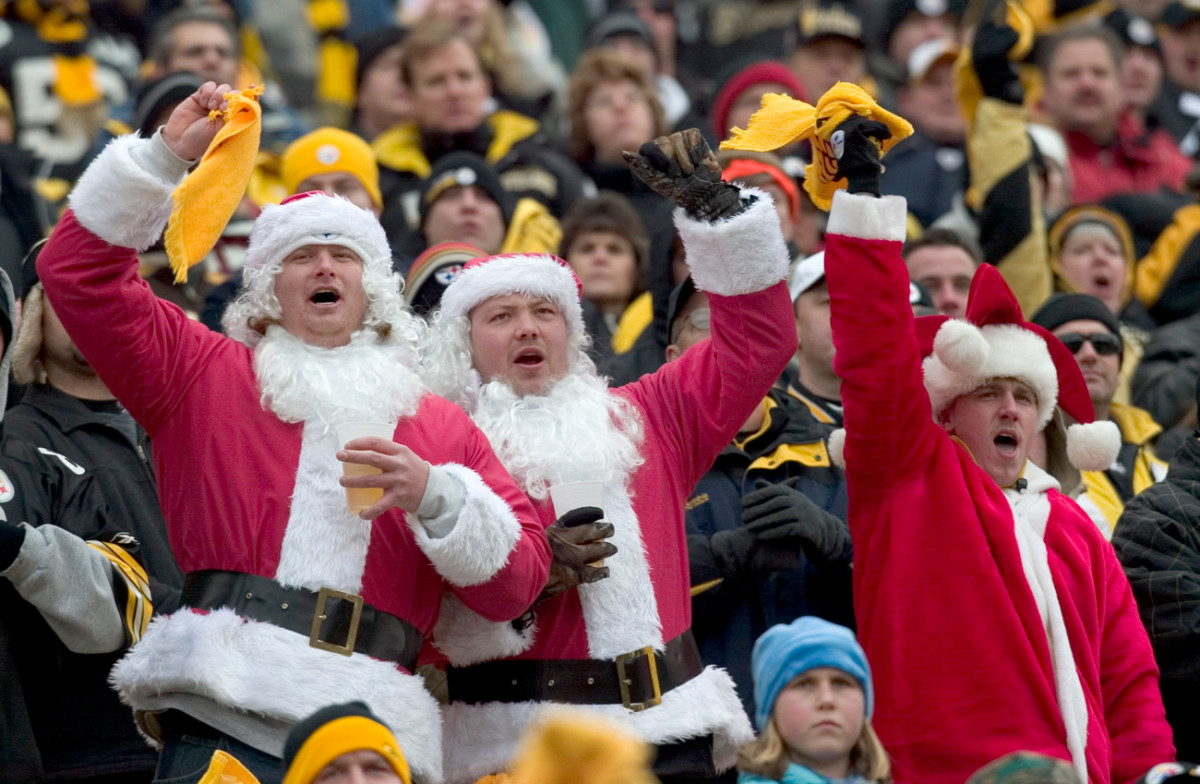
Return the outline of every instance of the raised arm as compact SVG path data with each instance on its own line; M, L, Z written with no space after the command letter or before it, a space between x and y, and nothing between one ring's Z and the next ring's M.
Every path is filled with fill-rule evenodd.
M766 394L796 350L794 319L785 282L788 258L777 216L768 195L753 189L740 189L721 181L719 167L699 132L692 130L644 144L640 155L625 154L636 174L676 204L675 223L684 243L693 283L709 296L712 338L688 350L680 359L621 389L638 401L684 461L686 474L693 485Z
M138 274L138 251L147 249L159 238L172 210L171 192L186 173L191 157L199 157L220 122L207 122L207 109L221 107L221 89L209 83L174 112L166 128L149 141L130 135L114 140L86 171L70 197L71 209L63 216L38 259L38 272L48 297L75 343L109 388L151 435L224 339L189 319L180 310L158 299Z
M921 359L909 297L909 277L899 251L905 234L906 202L898 196L878 196L878 175L869 175L880 166L872 136L888 132L882 124L853 117L844 121L846 160L855 159L849 190L835 193L828 223L825 273L831 300L831 322L835 351L834 368L841 380L846 429L845 456L848 477L869 465L869 474L857 487L859 492L868 492L914 469L930 451L928 440L935 437L930 405L922 380Z

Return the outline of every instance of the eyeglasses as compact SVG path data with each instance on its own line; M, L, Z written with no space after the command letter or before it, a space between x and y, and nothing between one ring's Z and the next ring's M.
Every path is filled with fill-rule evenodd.
M1086 335L1075 333L1065 333L1058 336L1060 340L1072 354L1077 354L1082 348L1085 342L1090 342L1097 355L1105 356L1117 355L1121 352L1122 343L1120 338L1108 332Z

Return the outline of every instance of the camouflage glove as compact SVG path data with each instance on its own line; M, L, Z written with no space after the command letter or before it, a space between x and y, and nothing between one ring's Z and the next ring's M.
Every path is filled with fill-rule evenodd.
M546 530L552 552L549 581L538 598L538 602L553 597L581 584L591 583L605 578L610 574L606 566L594 566L593 563L616 554L617 548L605 540L614 534L612 523L600 522L604 514L601 509L594 507L582 507L567 512Z
M693 128L656 139L643 145L638 153L623 151L623 157L635 174L651 188L685 210L692 218L713 222L728 218L743 211L745 207L738 188L722 181L720 166L704 138L697 129Z
M830 144L837 162L837 177L847 179L847 190L851 193L867 193L880 196L880 175L883 169L880 159L882 153L881 142L892 136L891 132L884 123L855 115L847 118L840 123L830 136Z

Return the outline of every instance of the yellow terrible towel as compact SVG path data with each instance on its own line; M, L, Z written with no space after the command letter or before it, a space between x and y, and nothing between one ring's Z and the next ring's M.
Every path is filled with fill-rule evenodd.
M165 236L166 251L177 283L186 282L188 269L201 261L213 247L241 201L254 168L261 131L261 110L257 98L263 92L261 86L225 94L229 105L223 114L225 124L213 139L198 166L175 190L172 195L174 205ZM216 109L210 113L210 121L215 121L222 113Z
M888 127L893 135L881 144L881 154L885 153L897 142L913 133L912 126L906 120L882 108L866 91L854 84L839 82L823 95L815 107L784 95L768 94L764 96L762 106L751 118L745 129L734 128L732 137L722 142L721 148L757 151L770 151L802 139L812 141L813 160L806 169L805 188L816 205L823 210L829 210L834 192L845 185L844 179L836 179L837 160L830 142L831 137L843 120L854 115L881 122Z

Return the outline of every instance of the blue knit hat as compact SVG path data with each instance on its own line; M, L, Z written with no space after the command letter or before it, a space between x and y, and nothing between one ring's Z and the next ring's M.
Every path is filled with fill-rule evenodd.
M765 730L780 692L798 675L819 667L832 667L852 675L859 683L864 693L866 718L870 718L873 712L873 690L869 666L864 652L849 629L813 616L803 616L786 625L777 624L765 632L755 643L752 655L752 672L755 689L756 713L755 718L759 731Z

